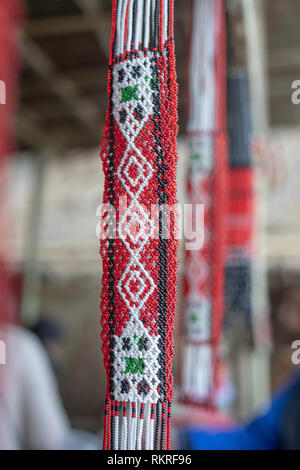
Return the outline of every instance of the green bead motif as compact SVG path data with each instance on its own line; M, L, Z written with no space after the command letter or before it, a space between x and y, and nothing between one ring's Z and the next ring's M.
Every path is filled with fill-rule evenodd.
M143 363L144 359L142 358L138 360L134 358L125 358L126 362L126 367L125 374L129 373L130 372L133 374L137 374L135 373L140 372L143 376Z
M191 323L195 323L197 320L197 316L194 312L190 317L190 321Z
M122 96L121 103L130 101L134 98L137 102L139 99L136 94L138 89L138 85L136 85L133 87L129 86L124 88L121 88Z
M198 153L194 153L194 155L193 153L191 157L192 159L193 160L199 160L203 159L203 155L202 155Z

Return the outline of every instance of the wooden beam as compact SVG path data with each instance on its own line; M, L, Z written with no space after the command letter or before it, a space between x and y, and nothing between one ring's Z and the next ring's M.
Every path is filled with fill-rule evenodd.
M79 34L93 32L101 49L104 54L108 54L110 41L111 18L111 14L101 11L98 2L93 2L91 3L86 0L75 0L79 7L83 13L83 15L75 15L48 17L44 18L32 19L27 24L25 31L31 38L56 35L62 35Z
M51 139L51 136L41 129L36 122L38 118L31 112L27 111L23 111L18 115L16 123L16 130L18 138L20 139L30 147L39 151L42 151L47 148L51 148L57 153L63 152L61 143L56 140L58 139Z
M32 19L26 24L25 33L31 37L39 37L57 35L61 35L78 34L92 32L94 28L99 27L100 22L103 21L103 15L101 16L98 14L93 16L79 15L60 16Z
M277 48L269 50L269 69L273 71L274 69L278 70L282 69L298 68L300 67L300 62L299 47L293 47L289 46L287 47Z
M37 44L28 38L24 38L23 43L23 53L24 59L27 64L37 75L43 79L49 88L65 102L65 104L71 108L73 113L77 118L89 131L94 137L99 134L99 127L95 119L99 112L98 107L88 100L81 96L80 91L74 82L65 75L59 74L55 64Z
M111 15L107 15L102 12L100 17L101 7L101 3L97 0L74 0L75 2L82 11L87 22L91 22L93 32L100 47L104 54L108 55L109 49L110 35L111 19ZM94 21L95 17L99 19L96 22Z
M106 93L107 79L107 72L108 68L106 64L105 66L101 66L81 68L72 69L65 72L65 75L80 88L94 88L99 90L99 94L100 92ZM22 97L26 99L29 98L34 97L40 94L45 94L45 83L37 78L30 78L30 80L23 80L22 85ZM60 74L53 76L52 80L60 82Z
M101 10L101 4L96 0L74 0L77 4L83 13L83 15L74 15L47 17L43 18L31 19L27 24L25 31L31 38L55 35L61 35L78 34L92 32L94 33L99 44L104 53L109 50L108 49L110 37L111 19L111 15Z

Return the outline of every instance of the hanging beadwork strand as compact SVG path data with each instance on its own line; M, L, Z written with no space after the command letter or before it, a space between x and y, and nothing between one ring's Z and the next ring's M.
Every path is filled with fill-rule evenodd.
M108 79L108 92L109 102L101 151L101 156L105 177L103 225L114 230L106 237L101 237L101 253L103 260L102 291L101 295L103 356L107 377L107 387L104 423L104 449L168 449L170 445L170 410L173 394L172 362L173 354L173 337L176 295L177 243L175 235L176 225L174 208L176 204L176 177L177 91L175 67L173 31L173 0L113 0L111 49ZM164 232L166 219L168 223L168 233Z
M204 246L186 252L184 318L182 327L181 352L181 368L180 399L185 402L203 405L213 405L217 379L218 365L218 350L220 341L223 310L223 301L224 259L226 224L226 201L227 147L226 124L226 56L225 31L225 2L221 0L194 0L192 6L188 79L189 116L187 130L187 136L190 153L188 184L188 195L195 214L197 204L204 204Z
M227 246L226 275L226 318L225 327L229 328L237 320L242 321L248 332L252 332L251 303L252 282L251 275L251 263L253 248L253 215L254 210L253 179L254 175L252 158L250 148L251 128L250 107L247 75L243 70L238 73L231 72L228 78L228 126L230 150L229 195L229 202Z

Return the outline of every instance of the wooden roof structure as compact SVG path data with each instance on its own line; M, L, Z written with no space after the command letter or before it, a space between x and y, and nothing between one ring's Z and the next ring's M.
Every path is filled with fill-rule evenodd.
M24 59L24 67L21 79L21 103L17 129L20 149L42 149L46 147L59 147L64 150L99 146L102 134L106 105L106 88L111 18L111 0L24 0L27 7L27 19L22 43ZM300 122L300 106L292 106L290 101L291 81L300 77L300 61L299 56L300 30L297 23L300 16L300 0L266 0L266 28L268 45L271 124L296 124ZM187 0L176 0L175 13L175 31L177 68L179 87L179 103L180 131L184 132L184 88L186 64L186 52L189 11Z
M41 148L54 144L64 149L93 147L99 145L102 133L107 102L106 95L108 61L111 21L111 1L105 0L26 0L27 10L27 19L23 40L24 69L21 79L21 103L20 118L18 122L18 134L21 148ZM185 2L178 1L177 16L177 25L178 39L177 54L184 58L185 52L187 19L188 13L185 7ZM179 77L180 86L183 90L184 74L184 65L183 72Z

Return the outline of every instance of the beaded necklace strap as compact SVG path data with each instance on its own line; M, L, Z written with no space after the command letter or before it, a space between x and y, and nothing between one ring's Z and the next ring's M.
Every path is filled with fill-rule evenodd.
M177 91L175 67L173 31L173 0L114 0L108 89L109 102L101 150L101 155L105 177L104 204L108 207L105 214L105 222L108 227L114 226L114 234L101 240L101 253L103 260L102 292L101 296L103 353L107 379L103 449L168 449L170 445L170 413L173 396L172 360L173 356L173 336L176 296L177 243L175 235L175 214L170 210L168 237L164 232L164 212L176 204L176 177ZM150 216L154 206L158 211L157 219Z
M218 382L219 349L222 327L224 292L225 245L227 198L227 145L226 122L226 45L225 22L225 2L221 0L195 0L192 4L188 74L188 88L189 116L187 128L187 136L190 152L188 183L188 195L194 211L197 204L204 204L204 244L198 249L187 251L186 258L184 289L184 311L181 332L180 393L180 401L204 406L213 406Z

